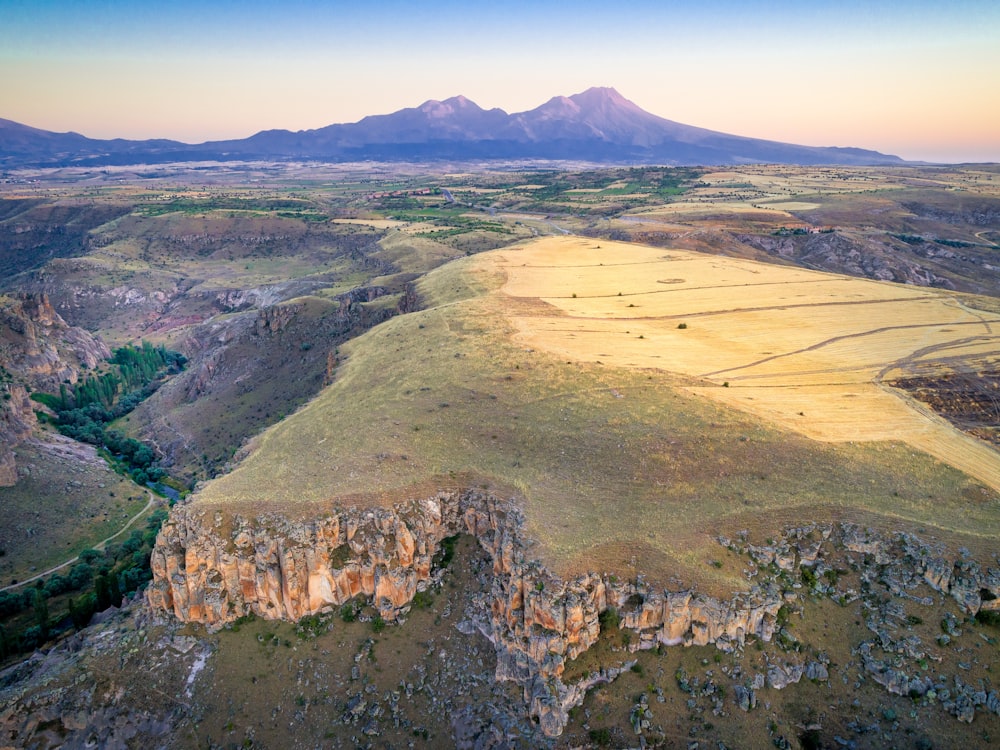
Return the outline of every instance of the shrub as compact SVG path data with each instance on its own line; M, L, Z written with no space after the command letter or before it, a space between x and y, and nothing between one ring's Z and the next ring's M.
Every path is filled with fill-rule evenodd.
M601 631L613 628L619 628L620 619L619 614L616 608L610 607L599 614L599 622Z
M993 627L1000 628L1000 612L993 610L985 610L981 609L975 616L975 620L979 623Z
M447 568L450 564L454 557L455 550L458 540L458 534L442 539L440 547L435 556L436 567L443 568Z
M425 590L426 591L418 591L414 596L412 602L413 607L420 609L425 609L430 607L433 603L434 599L430 592Z
M598 728L589 730L588 736L591 741L597 745L603 747L610 745L611 741L611 737L610 730L606 728Z

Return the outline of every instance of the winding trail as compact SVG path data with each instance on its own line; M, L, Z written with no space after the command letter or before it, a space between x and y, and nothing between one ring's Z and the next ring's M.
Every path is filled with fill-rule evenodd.
M130 529L139 518L157 504L157 498L150 490L146 490L149 499L146 505L127 522L119 531L96 544L91 548L97 550L103 550L107 544L120 536ZM24 586L74 564L80 559L78 555L64 562L17 583L0 588L0 592L16 589Z

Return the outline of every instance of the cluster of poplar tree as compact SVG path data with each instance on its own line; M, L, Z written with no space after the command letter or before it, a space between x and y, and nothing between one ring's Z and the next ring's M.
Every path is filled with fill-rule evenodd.
M126 346L115 349L107 372L89 377L73 386L61 385L59 394L34 394L33 398L50 407L56 414L55 425L64 435L105 449L121 463L133 480L140 484L159 480L163 475L163 470L156 466L156 456L148 446L117 431L105 429L107 424L131 411L158 388L164 377L180 372L187 360L181 353L143 342L140 346Z
M56 410L61 411L84 408L94 403L110 410L115 408L119 395L126 396L143 391L163 374L181 371L187 359L180 353L143 341L140 346L126 346L115 349L110 361L114 367L102 375L87 378L70 389L65 384L61 385Z

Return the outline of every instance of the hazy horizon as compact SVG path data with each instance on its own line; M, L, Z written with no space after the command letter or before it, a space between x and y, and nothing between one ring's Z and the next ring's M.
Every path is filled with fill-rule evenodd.
M1000 79L1000 5L982 0L957 0L944 8L933 2L816 2L807 7L789 2L707 0L695 7L646 2L512 3L484 6L443 2L431 8L393 1L373 7L294 0L279 7L253 0L207 4L182 0L157 8L122 0L14 2L0 3L0 117L56 132L75 131L93 138L169 138L190 143L245 137L265 129L303 130L352 121L462 94L488 110L526 111L557 95L572 95L593 86L611 86L647 111L678 122L739 135L816 146L854 146L932 162L1000 162L1000 98L990 93Z

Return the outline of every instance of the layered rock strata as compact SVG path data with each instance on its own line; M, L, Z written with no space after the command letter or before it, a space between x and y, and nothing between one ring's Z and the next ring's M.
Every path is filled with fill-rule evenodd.
M778 590L759 590L725 603L689 592L663 592L644 583L591 573L568 580L557 578L531 558L520 511L515 504L478 491L447 492L387 509L340 508L321 518L300 522L273 512L248 518L236 515L228 525L221 514L191 506L177 506L160 532L152 557L153 580L147 595L152 608L214 628L251 613L265 618L296 620L304 616L331 610L358 596L368 597L384 619L394 621L406 613L415 594L433 581L435 557L445 539L459 533L473 534L493 560L493 581L488 614L480 625L497 648L496 678L522 684L530 711L548 736L559 736L568 720L567 710L583 700L587 685L566 685L561 680L566 664L597 642L601 629L600 613L613 608L620 613L619 626L635 632L632 649L674 644L716 644L723 648L737 648L751 635L769 641L782 600Z

